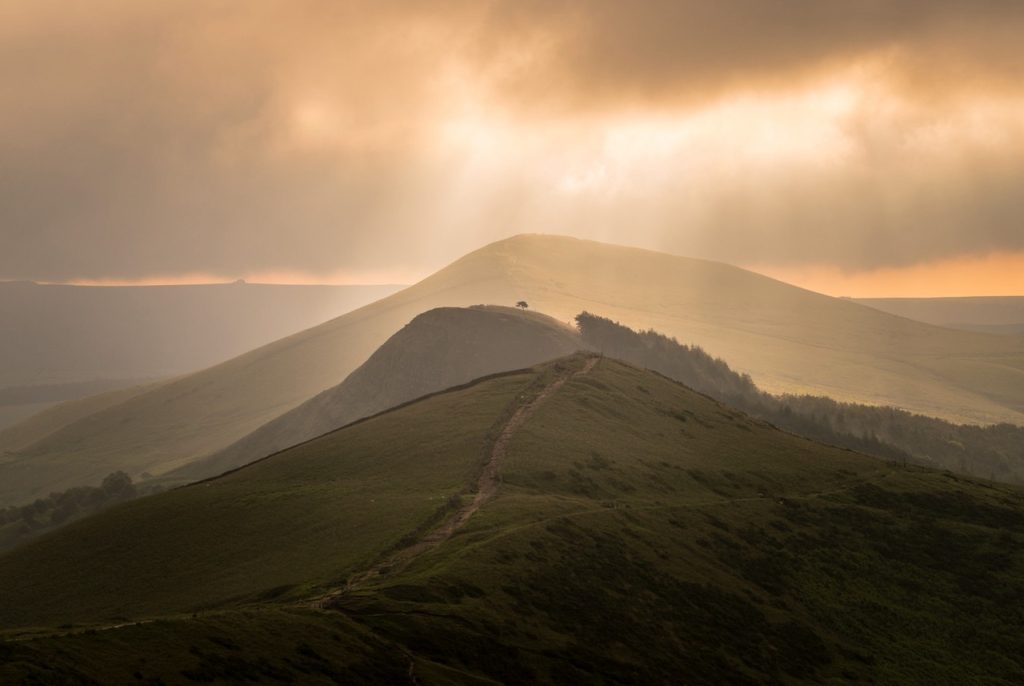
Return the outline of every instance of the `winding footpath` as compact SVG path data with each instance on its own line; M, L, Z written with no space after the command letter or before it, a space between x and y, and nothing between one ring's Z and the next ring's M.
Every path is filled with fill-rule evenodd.
M418 557L448 540L455 532L464 527L475 513L485 504L495 496L501 481L501 469L508 452L508 447L515 434L530 418L541 404L559 390L566 382L575 377L589 373L599 361L600 357L590 356L576 369L568 367L559 370L556 376L536 394L523 401L517 397L518 405L491 444L486 461L476 484L476 488L471 501L461 507L441 524L410 545L397 551L369 568L350 577L344 587L318 599L317 604L321 607L331 607L344 595L376 579L401 570Z

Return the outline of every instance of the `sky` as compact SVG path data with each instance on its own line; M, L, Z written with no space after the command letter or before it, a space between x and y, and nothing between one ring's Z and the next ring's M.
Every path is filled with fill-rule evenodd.
M493 240L520 233L558 233L730 262L831 294L852 296L1024 294L1024 4L1016 0L653 0L639 4L611 0L388 0L90 0L0 0L0 278L95 283L172 283L241 278L269 282L408 283Z

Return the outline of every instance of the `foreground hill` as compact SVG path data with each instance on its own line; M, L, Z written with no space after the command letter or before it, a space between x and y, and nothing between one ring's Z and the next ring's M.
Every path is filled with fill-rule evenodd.
M1003 296L995 297L902 298L882 298L858 299L854 301L882 311L927 323L950 328L998 334L1024 335L1024 296Z
M122 505L0 557L0 625L11 627L0 647L0 680L191 683L197 681L505 683L1019 683L1024 676L1024 499L1021 491L887 463L807 441L756 422L659 375L605 359L577 356L536 368L485 379L367 419L214 480Z
M469 308L438 308L419 315L388 340L339 385L325 391L272 421L225 449L170 473L167 478L188 482L217 475L275 452L321 435L359 419L420 397L458 385L489 374L522 368L567 355L585 347L576 330L543 314L496 306L478 306Z
M416 285L353 312L198 373L183 377L69 424L29 446L11 452L0 466L0 505L15 503L77 484L85 475L75 465L96 465L91 483L113 470L160 475L223 448L345 378L382 343L416 315L436 307L526 301L564 322L584 310L596 311L635 328L652 328L715 351L767 391L822 394L845 401L892 405L964 422L1024 421L1024 339L941 329L890 315L847 301L823 296L726 265L586 241L552 236L518 236L471 253Z
M0 320L3 330L12 334L0 336L0 419L55 403L139 383L143 379L172 376L201 369L327 320L395 292L398 286L295 286L244 284L222 284L175 286L122 286L102 287L36 284L31 282L0 282Z

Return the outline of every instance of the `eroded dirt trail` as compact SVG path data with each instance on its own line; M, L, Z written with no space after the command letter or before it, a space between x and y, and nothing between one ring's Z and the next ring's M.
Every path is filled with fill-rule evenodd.
M414 559L444 542L465 525L484 504L495 496L501 481L501 469L508 452L508 447L514 435L529 419L539 406L573 377L586 374L592 370L600 358L593 356L585 359L581 365L575 368L567 367L558 371L555 377L541 389L524 400L516 398L518 405L491 444L485 463L476 484L476 488L469 503L463 505L437 527L428 532L413 544L401 549L369 568L349 578L344 588L321 598L319 604L323 607L328 607L341 596L372 580L404 568Z

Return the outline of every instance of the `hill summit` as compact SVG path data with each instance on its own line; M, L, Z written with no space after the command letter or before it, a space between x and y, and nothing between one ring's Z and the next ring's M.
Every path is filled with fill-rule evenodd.
M8 449L1 433L0 505L20 503L71 486L96 483L112 471L161 475L224 448L315 395L341 382L388 338L417 315L437 307L523 301L563 322L584 310L594 311L637 329L653 329L712 350L767 391L822 394L843 401L894 406L958 421L1024 423L1024 338L941 329L798 288L724 264L556 236L523 235L497 242L467 255L415 285L348 314L197 373L151 388L89 414L77 414L51 424L51 432L30 444Z
M437 308L421 314L391 337L342 383L321 393L270 422L228 447L171 473L170 478L189 481L213 476L334 430L351 422L426 395L466 383L483 376L527 367L566 355L585 347L576 330L543 314L508 307L474 306L469 308Z

